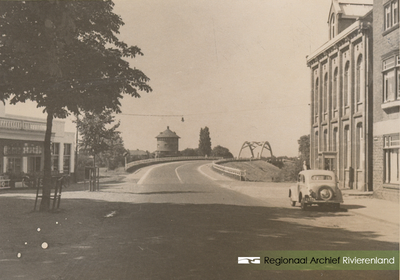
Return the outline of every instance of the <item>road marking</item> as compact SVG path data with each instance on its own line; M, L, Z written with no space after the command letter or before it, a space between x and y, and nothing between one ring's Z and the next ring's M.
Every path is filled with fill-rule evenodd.
M143 183L146 179L150 172L154 169L165 165L171 164L175 164L178 162L167 162L169 163L156 164L147 170L146 172L140 179L137 183L139 185L143 184ZM183 182L180 178L178 174L175 169L176 174L181 183L183 183ZM178 169L180 167L179 165Z
M156 165L154 166L147 170L147 171L140 179L137 183L139 185L141 185L143 182L147 177L152 170L158 166L160 165Z
M186 164L178 166L175 170L176 176L177 174L178 180L179 180L182 185L183 183L183 182L181 178L178 173L178 170L179 168L187 165L191 163L186 163Z
M201 173L201 174L205 176L214 181L218 180L217 179L213 177L212 177L201 170L202 167L207 166L210 164L205 164L200 166L196 169Z

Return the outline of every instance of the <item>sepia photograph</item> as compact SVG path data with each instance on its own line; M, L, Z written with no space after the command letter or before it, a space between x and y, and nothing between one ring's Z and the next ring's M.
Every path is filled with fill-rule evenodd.
M400 0L0 0L0 240L0 279L57 280L272 279L327 279L398 280L400 265L399 245L400 231Z

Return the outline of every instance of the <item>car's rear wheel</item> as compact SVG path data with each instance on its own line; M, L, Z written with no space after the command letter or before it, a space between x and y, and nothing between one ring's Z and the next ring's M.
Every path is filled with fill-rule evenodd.
M321 199L325 201L331 200L332 199L334 194L332 189L331 188L327 186L323 186L318 190L318 194Z

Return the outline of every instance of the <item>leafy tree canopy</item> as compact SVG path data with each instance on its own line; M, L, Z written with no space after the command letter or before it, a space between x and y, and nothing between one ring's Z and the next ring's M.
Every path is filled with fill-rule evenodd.
M129 46L117 38L119 28L123 23L122 19L111 11L114 5L112 1L69 1L43 0L41 1L0 1L0 28L2 36L0 40L0 67L2 75L0 83L0 101L10 99L10 103L14 104L31 100L54 116L64 118L71 112L76 114L80 111L101 111L107 108L119 112L120 100L123 94L139 97L138 90L147 92L152 89L145 83L149 80L140 70L130 68L128 62L123 58L130 58L143 54L137 46Z
M180 150L180 155L183 156L198 156L199 154L199 153L198 149L187 148L185 149L181 151Z
M123 139L122 138L119 133L115 133L111 138L112 139L104 139L105 143L110 147L105 151L104 151L99 154L98 161L101 166L105 166L109 169L112 170L116 168L124 165L125 159L124 155L127 151L124 147Z
M302 135L298 141L300 157L302 161L306 161L307 165L309 165L310 161L310 135Z
M121 133L116 129L119 127L120 123L113 125L112 124L114 121L111 110L107 110L102 113L98 114L97 113L85 112L84 116L81 120L79 117L76 121L77 125L81 138L80 147L91 155L95 156L112 148L113 142L114 141L122 144L122 140L119 135Z
M233 156L231 152L226 148L219 145L212 149L211 155L215 157L232 158L233 158Z

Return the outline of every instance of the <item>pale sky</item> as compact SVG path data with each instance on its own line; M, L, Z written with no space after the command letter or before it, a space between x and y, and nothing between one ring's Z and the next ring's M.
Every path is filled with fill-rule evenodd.
M328 40L327 21L331 0L114 0L116 14L120 15L125 23L121 30L120 38L130 45L137 45L145 55L129 61L131 66L140 69L151 79L149 84L154 90L150 93L142 93L140 98L124 97L121 109L124 115L117 115L115 119L121 121L120 129L126 148L153 151L157 149L155 137L168 126L180 136L179 149L198 148L200 128L209 127L212 147L219 145L227 147L236 157L244 141L269 141L275 156L296 156L298 152L297 139L310 132L310 72L306 65L306 56ZM6 113L39 117L45 116L30 103L6 107ZM74 131L74 127L67 119L67 131Z

